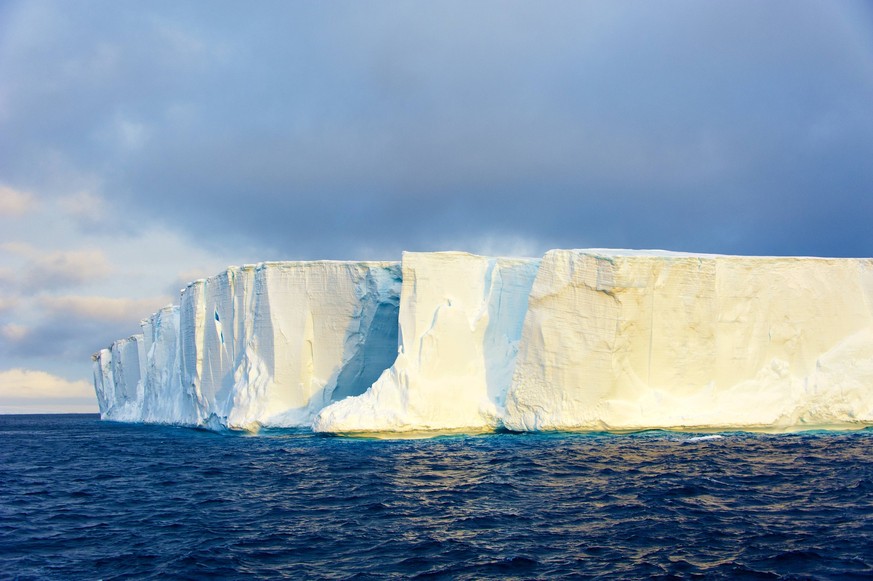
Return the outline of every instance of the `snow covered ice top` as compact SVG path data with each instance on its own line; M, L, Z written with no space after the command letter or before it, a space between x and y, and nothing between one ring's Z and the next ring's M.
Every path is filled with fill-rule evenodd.
M873 261L866 259L744 257L649 251L593 249L549 251L542 259L492 258L456 252L404 253L401 263L365 262L283 262L231 268L217 276L190 284L182 293L180 307L167 307L142 323L143 335L120 341L94 356L94 379L102 416L107 419L252 428L259 426L311 426L317 431L348 433L429 431L536 430L631 430L651 428L790 429L801 427L860 427L873 424Z

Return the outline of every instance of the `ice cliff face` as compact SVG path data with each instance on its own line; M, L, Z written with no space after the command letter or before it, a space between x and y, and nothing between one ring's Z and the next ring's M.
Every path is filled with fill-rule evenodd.
M631 430L653 428L789 429L799 427L860 427L873 424L873 261L866 259L767 258L680 254L656 251L552 250L540 259L491 258L455 252L403 253L402 268L396 263L322 262L283 262L231 268L217 276L190 284L182 293L180 307L166 307L142 323L143 334L119 341L94 356L94 382L102 417L107 419L247 428L262 426L311 426L317 431L338 433L512 430Z
M150 423L158 423L169 422L190 425L198 423L192 404L192 391L182 384L180 363L181 359L181 343L179 338L180 314L178 306L167 306L141 323L144 339L145 363L142 369L143 381L143 397L141 411L141 420Z
M426 430L476 430L493 429L500 425L505 395L512 376L526 305L539 260L491 258L456 252L403 254L403 280L400 309L400 348L396 361L364 394L337 402L321 411L312 425L316 431L343 432L415 431Z
M631 430L649 428L786 428L796 426L831 426L873 422L873 267L870 260L701 256L667 253L554 250L545 255L530 297L514 379L508 394L504 425L512 430Z
M103 349L92 357L98 406L102 417L119 421L140 421L139 411L143 395L142 364L145 359L142 335L135 335L128 338L116 341L108 349Z
M308 425L315 414L334 398L363 393L396 356L400 272L397 263L298 262L294 263L268 263L258 267L232 268L220 275L188 286L181 296L182 383L193 391L198 423L208 423L212 417L235 428L259 425L290 426Z
M400 271L398 263L324 261L320 262L280 262L230 268L217 276L191 283L182 293L180 307L167 307L142 323L145 339L136 339L142 355L135 370L141 387L132 390L133 369L126 364L116 365L117 353L129 353L131 340L121 340L94 356L95 382L102 416L107 419L214 426L248 429L263 425L280 426L308 425L316 412L336 398L361 394L396 357ZM119 376L118 369L131 371Z

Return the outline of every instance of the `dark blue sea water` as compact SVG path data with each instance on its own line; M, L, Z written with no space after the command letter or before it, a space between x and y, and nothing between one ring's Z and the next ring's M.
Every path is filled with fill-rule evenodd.
M305 432L278 432L249 436L213 433L181 428L116 424L80 416L0 416L0 578L41 579L212 578L445 578L449 579L578 577L583 578L873 578L873 436L872 432L779 435L729 434L717 439L693 439L693 435L657 432L628 435L496 435L415 440L370 440L321 437Z

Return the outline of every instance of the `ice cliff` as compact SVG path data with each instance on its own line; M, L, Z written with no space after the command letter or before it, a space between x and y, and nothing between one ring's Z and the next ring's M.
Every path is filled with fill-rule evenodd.
M527 259L489 258L456 252L438 253L404 253L402 263L403 280L400 309L400 345L396 361L364 394L337 402L321 411L312 425L316 431L345 432L492 430L500 425L505 395L511 380L527 302L539 260Z
M263 426L311 426L316 431L342 433L519 430L758 429L782 430L809 427L861 427L873 424L873 260L697 255L665 251L551 250L541 259L491 258L456 252L404 253L401 263L353 262L281 262L231 268L215 277L191 283L182 293L179 307L167 307L142 322L142 334L121 340L93 356L95 385L102 418L118 420L248 428Z
M511 430L633 430L649 428L754 428L777 429L806 425L821 427L873 423L873 264L870 260L712 256L659 252L584 251L553 250L545 255L530 297L517 364L508 397L504 425Z
M271 262L254 266L232 267L214 277L193 282L182 291L180 306L167 307L142 322L143 335L121 340L93 356L96 388L102 417L107 419L250 429L260 426L308 426L314 414L334 399L363 393L396 356L400 271L397 262Z

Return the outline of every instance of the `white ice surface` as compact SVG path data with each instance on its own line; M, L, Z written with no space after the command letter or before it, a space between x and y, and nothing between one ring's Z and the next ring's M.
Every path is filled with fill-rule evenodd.
M544 257L529 302L514 379L507 399L505 427L516 430L630 430L654 428L714 428L785 429L797 427L863 426L873 422L873 261L865 259L836 259L747 257L554 250Z
M141 413L141 421L148 423L165 423L185 425L196 424L197 417L192 393L182 385L180 364L181 348L179 337L180 314L178 306L169 305L141 322L143 332L146 361L143 371L143 403Z
M404 253L402 261L403 279L400 309L400 348L396 361L366 393L337 402L321 411L313 423L314 431L347 432L488 430L498 426L503 412L504 397L510 382L528 296L539 263L539 259L491 258L456 252Z
M110 408L114 405L115 395L115 383L112 375L111 358L111 349L105 348L92 355L92 369L93 373L95 390L98 402L98 406L101 418L107 419Z
M95 387L101 418L129 422L141 421L141 411L143 392L141 365L145 358L142 335L135 335L128 338L115 341L109 348L101 350L92 357Z

